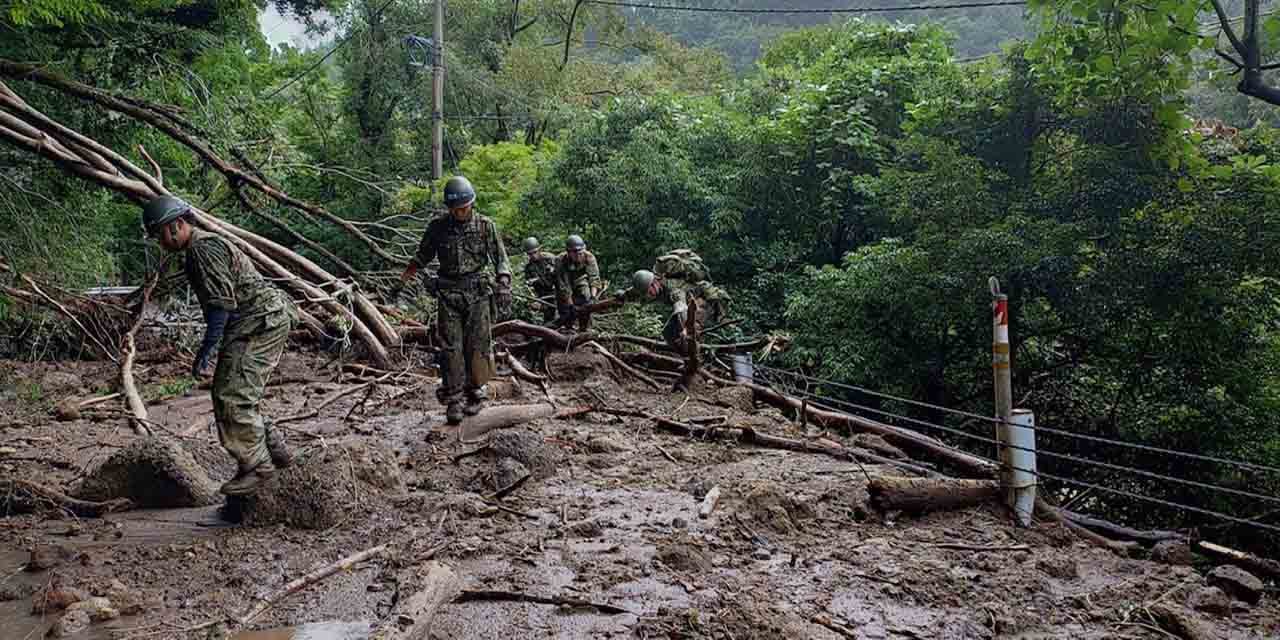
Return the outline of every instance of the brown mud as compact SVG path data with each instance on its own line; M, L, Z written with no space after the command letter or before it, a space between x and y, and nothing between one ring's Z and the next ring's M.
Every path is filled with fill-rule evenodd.
M260 519L257 525L228 526L217 519L217 506L137 510L87 520L51 510L0 517L0 638L26 640L43 637L62 612L31 613L37 602L63 592L103 596L128 610L68 638L222 638L201 623L236 616L292 580L352 553L388 542L393 550L280 601L233 636L242 640L356 640L412 594L406 575L429 556L454 568L467 590L503 591L611 605L627 612L609 614L594 607L491 600L449 603L436 615L432 638L937 638L1169 638L1154 626L1149 610L1156 605L1192 606L1211 566L1177 566L1121 557L1082 543L1053 524L1020 530L998 505L918 517L877 513L867 503L866 474L898 475L893 470L804 453L753 448L735 442L694 440L657 432L647 420L594 413L564 421L550 418L490 433L485 444L459 442L454 429L446 429L429 380L402 376L347 395L314 416L286 424L301 467L290 471L330 502L316 518ZM59 400L109 390L114 368L91 363L0 364L0 478L27 478L68 493L104 461L136 440L121 418L89 415L61 422L48 412ZM795 439L806 434L775 411L752 411L741 399L655 394L631 380L601 373L608 364L580 356L551 363L551 396L563 406L608 402L678 419L715 416ZM214 483L226 481L234 470L212 432L207 390L151 401L160 439L181 444ZM295 416L371 378L335 380L320 360L289 353L277 377L295 382L269 387L266 407L273 418ZM1272 591L1258 605L1234 604L1191 613L1224 639L1280 638L1280 608ZM154 365L139 381L152 391L178 379L180 366ZM509 404L546 401L542 391L525 383ZM711 488L719 488L720 500L709 518L699 518L698 508ZM27 571L32 548L43 549L50 569ZM525 475L524 482L498 501L492 493Z

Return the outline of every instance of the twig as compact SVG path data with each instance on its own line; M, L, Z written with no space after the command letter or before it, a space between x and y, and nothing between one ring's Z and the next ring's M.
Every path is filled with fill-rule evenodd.
M465 590L453 601L457 603L484 601L510 601L574 607L590 607L607 614L635 614L629 610L614 605L592 602L576 598L560 596L537 596L519 592L492 590Z
M266 611L276 603L294 593L321 581L340 571L346 570L359 563L379 555L386 551L389 545L383 544L349 556L305 575L289 583L280 589L264 598L256 605L235 620L238 625L246 625Z
M486 499L492 501L497 501L508 495L517 489L531 477L531 474L526 474L505 487L502 488L493 494L487 497Z
M709 517L716 507L718 503L721 493L719 486L713 486L705 496L699 510L699 517L704 519Z
M133 364L136 353L135 335L141 325L151 294L159 280L160 273L164 271L165 262L162 266L149 276L148 280L142 291L142 296L133 323L122 339L121 352L125 355L120 370L122 387L132 416L131 425L135 433L142 436L152 435L146 425L148 415L147 410L138 392L133 374Z
M658 383L648 376L626 363L605 348L597 342L591 341L582 345L591 348L611 362L615 366L645 383L656 391L660 391L663 388Z
M974 551L978 552L999 551L1005 551L1009 552L1020 551L1030 551L1029 545L995 545L991 546L964 544L965 543L935 543L926 545L931 548Z
M539 518L537 515L511 508L504 505L496 501L486 500L486 504L495 508L500 511L523 517L529 519L537 520Z
M655 448L665 457L670 461L678 464L678 462L675 458L659 445L655 444Z

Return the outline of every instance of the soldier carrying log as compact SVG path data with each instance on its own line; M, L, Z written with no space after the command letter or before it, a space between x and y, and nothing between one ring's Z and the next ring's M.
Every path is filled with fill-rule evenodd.
M698 255L690 249L678 249L657 258L653 270L637 270L632 277L632 288L618 295L618 299L626 301L659 301L672 306L672 312L663 328L663 336L668 345L679 354L687 352L689 336L687 315L690 300L696 300L694 323L695 331L699 333L707 326L720 323L726 318L731 299L726 292L711 282L709 270Z
M565 252L559 256L556 273L558 293L559 317L557 323L561 326L570 326L576 321L578 330L584 332L590 330L591 316L589 306L593 304L601 286L600 273L597 261L593 253L587 250L585 241L578 235L570 235L567 239Z
M465 415L479 414L485 397L485 385L495 374L492 349L491 320L495 314L510 314L512 277L505 248L496 225L491 219L473 211L476 194L470 182L463 175L449 178L444 188L444 202L449 211L429 222L414 257L401 275L398 290L423 267L438 259L439 269L436 276L424 278L427 290L437 297L437 326L441 347L441 384L437 390L437 398L446 408L446 420L451 425L460 424ZM496 279L490 280L487 270L491 266Z

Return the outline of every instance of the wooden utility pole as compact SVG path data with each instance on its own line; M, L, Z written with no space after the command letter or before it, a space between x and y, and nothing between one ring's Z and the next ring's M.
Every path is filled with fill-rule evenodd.
M432 116L433 126L432 149L432 180L439 180L442 176L443 121L444 87L444 48L443 44L444 30L444 0L435 0L435 14L433 38L433 46L434 50L432 74L433 84L433 107Z

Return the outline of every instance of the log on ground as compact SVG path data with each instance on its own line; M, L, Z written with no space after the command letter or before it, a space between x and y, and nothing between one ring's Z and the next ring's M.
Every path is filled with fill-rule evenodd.
M869 491L873 504L883 511L898 510L914 513L920 513L961 509L997 500L1002 493L998 481L983 480L922 478L877 477L870 480Z
M370 637L371 640L426 640L430 635L434 616L442 605L454 599L461 591L461 580L454 571L447 566L433 561L423 567L422 587L407 599L392 615L389 621L380 626Z
M460 433L465 440L474 439L494 430L509 427L544 418L566 418L587 413L592 408L584 406L559 409L553 405L544 403L531 405L508 405L487 407L480 414L465 419L459 426Z

